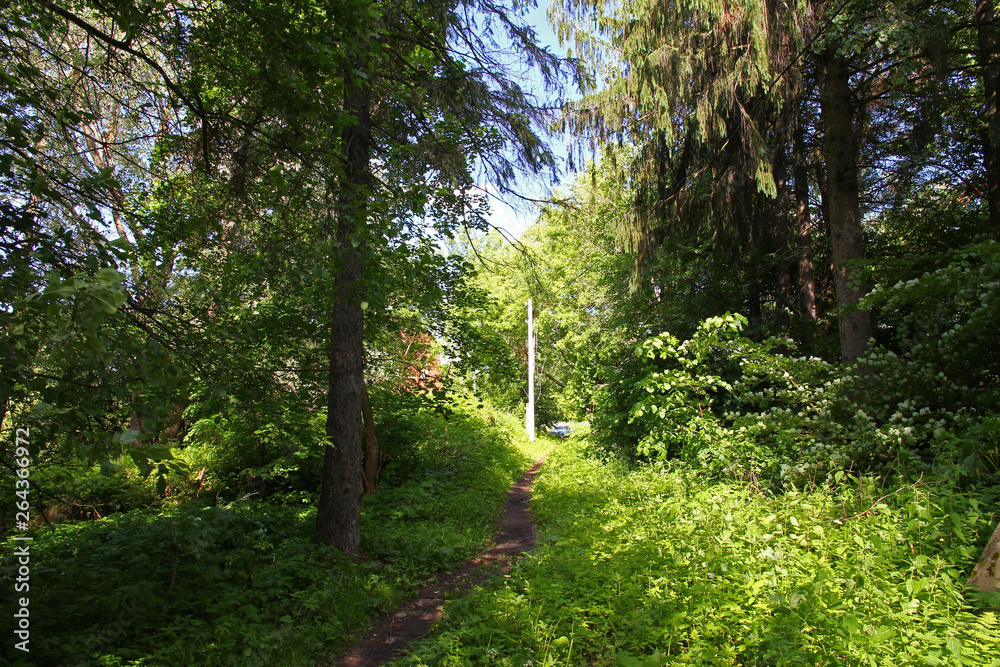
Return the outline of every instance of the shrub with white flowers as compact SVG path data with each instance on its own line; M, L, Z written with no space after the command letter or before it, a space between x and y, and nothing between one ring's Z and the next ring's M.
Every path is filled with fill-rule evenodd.
M692 338L682 342L667 333L646 339L635 350L646 371L632 389L636 397L628 421L643 434L637 448L643 457L698 462L710 471L751 475L800 484L820 482L846 468L917 475L935 466L952 466L968 475L996 474L1000 467L1000 244L988 242L956 250L950 263L919 278L887 287L877 286L861 305L878 310L892 337L844 370L815 357L796 356L794 341L774 338L758 344L741 335L746 318L731 314L706 320Z

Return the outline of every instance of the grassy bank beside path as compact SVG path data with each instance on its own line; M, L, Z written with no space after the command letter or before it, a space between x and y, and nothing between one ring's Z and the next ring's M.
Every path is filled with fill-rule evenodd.
M432 573L453 570L483 550L493 534L510 484L546 449L546 441L528 443L519 420L471 401L458 401L447 416L431 409L403 413L393 421L396 431L385 430L387 442L395 442L396 467L388 469L380 495L364 499L361 519L363 560L352 559L314 544L315 509L310 504L291 505L254 499L220 505L210 497L194 498L175 505L117 513L95 521L68 521L30 532L30 589L20 594L30 599L30 654L15 649L11 633L0 649L0 664L122 667L147 666L311 667L331 656L365 629L373 615L393 609ZM0 585L11 604L22 544L8 536L0 542Z
M739 482L703 482L695 469L629 466L591 456L587 440L574 437L554 449L537 480L532 506L541 531L539 547L506 577L454 604L436 632L412 649L411 665L497 665L519 667L538 665L839 665L967 665L993 667L1000 665L1000 622L995 612L970 614L962 586L998 511L954 490L920 484L887 494L870 480L846 477L839 487L772 495Z

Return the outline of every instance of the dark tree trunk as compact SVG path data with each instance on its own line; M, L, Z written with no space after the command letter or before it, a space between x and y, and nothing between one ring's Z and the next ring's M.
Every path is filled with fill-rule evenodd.
M1 433L5 421L9 399L9 393L5 384L0 380L0 431Z
M821 55L821 116L824 129L824 149L826 162L832 256L842 362L848 364L859 358L866 350L872 331L869 313L854 307L867 291L863 278L856 269L849 270L844 263L863 258L863 243L860 210L858 172L858 144L853 125L852 98L847 61L838 54L835 47L831 47Z
M983 147L989 217L992 229L1000 229L1000 149L1000 120L997 116L998 88L1000 84L1000 54L998 54L998 37L992 0L977 0L975 6L975 22L977 27L979 52L978 57L981 70L984 93L983 122Z
M747 295L748 319L748 337L755 342L761 341L763 336L762 331L761 296L760 281L755 278L753 282L748 286Z
M802 313L806 320L815 322L817 318L814 275L811 253L811 221L807 162L805 150L805 135L801 117L793 135L794 186L794 197L796 202L799 292L799 297Z
M371 495L376 495L378 491L376 478L379 470L380 458L380 447L375 433L374 422L367 385L363 382L362 408L365 438L365 452L364 479L367 492Z
M328 440L324 458L321 494L319 498L315 539L321 544L334 547L347 554L357 554L360 549L360 503L363 492L362 458L363 358L363 318L361 284L364 275L363 246L352 243L352 235L362 231L367 218L370 183L371 134L370 93L366 83L355 78L345 101L345 110L359 122L344 129L345 173L339 188L337 234L341 256L334 283L335 295L331 318L331 344L326 432Z
M786 154L785 145L779 145L774 162L774 175L777 191L777 197L775 203L775 234L776 244L775 257L777 264L775 294L775 323L780 330L787 329L790 323L789 307L791 303L790 274L788 243L789 232L788 215L788 192Z

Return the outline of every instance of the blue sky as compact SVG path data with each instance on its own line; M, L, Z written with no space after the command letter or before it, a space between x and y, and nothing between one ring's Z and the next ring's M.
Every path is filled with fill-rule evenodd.
M491 194L490 200L492 212L489 218L491 224L505 230L515 237L519 237L527 227L533 223L537 216L537 208L526 203L512 201L506 202L498 200L491 189L487 188ZM526 21L535 27L539 43L549 47L552 52L558 55L565 55L565 49L559 47L555 35L550 26L546 16L549 0L539 0L538 6L526 16ZM548 182L532 182L524 178L519 185L519 192L524 196L539 199L545 198L551 192ZM551 141L552 148L561 162L561 175L563 184L568 182L569 176L566 172L566 157L565 140L561 137L553 137Z

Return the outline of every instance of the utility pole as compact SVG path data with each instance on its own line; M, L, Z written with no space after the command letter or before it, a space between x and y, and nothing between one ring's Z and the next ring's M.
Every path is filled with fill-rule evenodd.
M535 348L533 330L533 316L532 301L530 298L527 303L528 314L527 325L528 375L528 402L526 412L526 431L530 441L534 443L535 437L534 409L535 411L534 378L535 367L534 362Z

